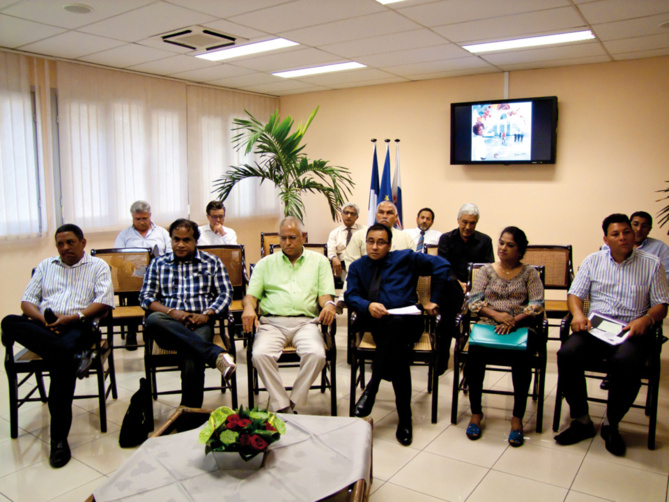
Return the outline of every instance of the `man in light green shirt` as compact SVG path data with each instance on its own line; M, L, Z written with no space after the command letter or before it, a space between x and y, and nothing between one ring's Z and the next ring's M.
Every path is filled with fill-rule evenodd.
M269 394L271 410L291 414L296 407L306 404L308 390L325 365L325 347L318 323L329 325L335 320L336 309L333 301L334 283L330 262L324 255L303 249L307 234L301 221L293 217L287 217L280 223L279 230L281 251L261 259L255 267L244 300L242 319L244 333L257 329L253 349L253 363ZM289 397L279 374L277 361L287 343L294 345L300 357L300 369Z

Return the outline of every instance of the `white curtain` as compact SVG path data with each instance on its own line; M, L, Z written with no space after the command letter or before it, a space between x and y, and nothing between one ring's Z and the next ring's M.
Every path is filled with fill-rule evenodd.
M188 214L188 193L186 84L178 82L74 64L58 62L59 135L63 221L78 224L87 230L117 229L130 223L129 207L135 200L146 200L151 204L154 222L165 225Z
M41 236L46 230L46 210L44 200L44 166L35 151L41 151L40 129L34 127L33 114L39 119L39 93L31 94L31 75L36 73L36 61L24 56L8 53L0 52L0 240ZM33 94L37 105L33 110Z
M203 221L206 203L219 197L213 192L214 184L230 166L252 161L252 154L245 158L242 152L235 151L232 147L232 130L234 118L248 117L244 111L248 111L260 121L266 122L278 106L278 99L231 91L192 86L188 86L188 150L191 185L190 198L192 218ZM225 203L227 216L239 218L280 215L280 205L274 185L268 183L260 184L256 179L242 181L233 190Z

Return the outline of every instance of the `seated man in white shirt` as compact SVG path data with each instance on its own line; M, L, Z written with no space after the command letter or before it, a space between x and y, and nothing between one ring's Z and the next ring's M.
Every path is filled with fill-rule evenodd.
M154 256L159 256L171 252L171 241L168 233L164 228L156 226L151 220L151 208L148 202L139 200L133 203L130 208L133 224L129 227L119 233L114 244L115 248L137 247L150 248Z
M648 236L652 228L653 221L651 215L644 211L637 211L631 215L630 220L635 236L635 248L645 251L658 257L664 267L667 278L669 281L669 246L660 240Z
M331 261L334 275L344 281L346 276L346 269L343 263L343 256L347 246L355 232L364 228L363 225L355 223L359 216L359 208L356 203L348 202L342 206L341 213L343 224L334 229L329 235L327 243L327 258Z
M442 232L434 230L430 230L434 222L435 216L433 210L426 207L419 211L416 218L417 228L404 230L413 238L416 245L415 251L422 252L424 245L437 245Z
M214 200L208 203L206 207L207 218L210 223L199 227L200 233L200 237L197 243L198 246L215 245L237 245L237 239L236 232L232 229L224 226L226 211L225 207L222 202Z

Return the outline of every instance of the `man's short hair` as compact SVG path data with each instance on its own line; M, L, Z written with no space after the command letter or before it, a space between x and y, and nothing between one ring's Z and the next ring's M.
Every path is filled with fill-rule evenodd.
M346 202L341 208L341 212L342 212L348 207L352 207L358 215L360 214L359 207L358 205L352 202Z
M392 244L392 232L389 228L382 224L376 223L368 228L366 235L366 237L368 236L370 232L375 231L385 231L387 235L387 239L389 244Z
M306 229L303 223L299 218L292 216L287 216L280 222L279 227L279 233L284 226L295 225L300 233L302 234L306 233Z
M214 199L207 204L206 209L206 214L209 215L211 211L216 210L221 210L226 211L226 209L223 203Z
M607 236L609 226L614 223L626 223L631 229L631 224L630 220L627 215L620 213L615 213L606 217L603 221L602 227L604 232L604 236Z
M130 208L130 212L131 214L142 213L146 212L147 213L151 213L151 207L149 203L140 199L132 204Z
M651 228L652 228L653 220L650 214L644 211L635 211L630 217L630 221L634 219L635 217L639 217L643 218L647 220Z
M500 238L504 233L510 233L513 237L514 241L518 247L519 254L521 259L524 257L526 250L528 246L528 240L524 231L517 227L513 226L509 226L504 228L500 234Z
M200 235L198 224L193 221L186 219L182 218L176 220L171 224L169 228L169 232L170 238L173 236L173 232L177 229L183 228L188 230L189 229L193 231L193 236L196 241L199 239Z
M420 209L417 214L417 217L419 217L421 213L425 211L430 213L434 222L435 216L434 211L429 208L425 207L425 208Z
M63 224L55 231L54 238L56 239L58 233L71 232L75 234L79 241L83 240L84 236L83 232L79 226L72 224Z
M376 209L377 213L381 204L390 204L393 208L396 214L398 213L398 211L397 207L392 201L388 200L383 200L378 203Z
M459 210L457 217L458 219L462 217L463 214L471 215L473 216L480 217L480 214L479 209L475 204L471 203L464 203Z

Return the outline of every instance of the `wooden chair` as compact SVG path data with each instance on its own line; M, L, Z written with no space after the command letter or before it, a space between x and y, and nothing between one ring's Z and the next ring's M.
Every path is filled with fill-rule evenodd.
M649 418L648 437L647 441L648 449L654 450L656 443L657 415L658 411L658 399L660 384L662 346L668 340L663 334L662 323L656 323L651 329L655 344L645 365L642 375L642 385L647 389L645 402L641 404L633 404L632 408L643 409ZM608 367L606 359L601 361L593 361L586 369L586 378L592 378L600 380L604 379L608 373ZM564 395L562 387L558 378L553 424L553 431L558 432L561 420L562 402ZM560 329L560 339L563 344L571 334L572 314L567 314L562 321ZM604 404L608 403L606 399L588 395L588 401ZM589 306L588 300L584 304L584 314Z
M364 330L360 323L358 312L349 309L348 340L348 351L350 355L351 373L351 381L349 411L350 416L354 416L356 400L356 387L364 389L366 384L365 373L365 364L373 362L376 348L371 332ZM431 413L431 423L437 423L438 413L438 405L439 377L437 369L438 357L438 338L436 334L436 328L441 319L440 316L433 316L424 313L425 329L419 340L414 344L412 356L412 365L426 365L428 369L428 384L427 391L432 394ZM417 289L419 304L424 305L430 301L431 283L431 276L419 277Z
M13 439L18 438L18 412L20 407L27 402L47 402L47 395L43 377L48 375L48 368L43 359L37 354L24 347L14 354L14 342L9 335L3 334L2 342L5 347L5 368L9 389L10 435ZM109 334L103 339L99 327L99 319L94 319L92 325L93 337L94 341L92 348L94 354L93 363L89 372L97 377L97 393L85 394L75 394L74 399L97 398L99 402L100 420L100 428L103 433L107 432L106 400L111 392L113 399L118 398L116 383L112 345ZM30 379L34 374L37 384L21 395L20 388L25 385L24 389L28 388ZM33 397L37 391L38 397ZM108 377L110 383L106 383Z
M144 317L144 311L139 305L139 292L142 286L145 272L151 259L151 248L114 248L110 249L103 249L91 250L91 255L102 259L110 265L114 292L119 297L119 306L114 309L102 322L106 326L112 343L114 329L118 327L123 339L126 334L126 328L128 333L136 332L141 325Z
M459 391L468 392L465 378L461 376L469 355L468 350L468 342L471 326L477 319L477 315L466 309L456 319L460 335L455 339L454 354L454 369L451 414L451 423L456 425L458 418ZM534 384L530 394L533 400L537 402L537 412L536 429L537 433L541 433L543 426L544 395L546 371L546 348L548 332L548 324L544 316L536 316L535 323L532 327L539 339L536 353L532 355L531 364L534 375ZM510 372L509 356L502 351L497 351L497 353L486 360L486 370ZM477 273L486 263L469 263L469 277L467 285L466 298L468 299ZM514 396L512 391L497 390L484 388L482 393ZM535 265L543 284L544 276L544 267Z
M152 396L155 401L160 395L182 394L180 389L158 391L157 382L157 374L170 371L180 371L179 364L179 356L176 351L164 349L158 345L153 334L150 329L144 329L145 351L144 357L146 378L150 385ZM231 314L226 312L226 316L219 317L215 325L213 343L222 348L236 359L236 353L235 346L230 337L225 331L226 321L228 328L234 321ZM238 405L237 382L237 372L235 372L227 383L221 374L221 384L216 386L205 386L204 391L217 390L224 394L228 388L231 392L232 408L236 409Z
M231 340L240 339L245 339L241 323L241 315L243 311L242 301L246 294L246 290L249 280L246 269L245 256L245 250L243 245L221 245L219 246L198 246L199 250L210 253L221 259L225 266L230 281L233 288L233 300L227 311L233 316L234 320L228 331Z
M270 245L280 246L279 232L261 232L261 258L271 254ZM306 242L308 242L308 232L307 237Z
M573 280L574 275L572 257L572 245L529 245L523 258L523 263L545 267L545 290L560 290L564 291L564 299L545 299L545 311L548 319L557 319L562 320L568 312L566 296ZM560 326L560 320L556 325ZM560 338L548 338L557 340Z
M321 373L321 379L320 384L316 383L310 389L319 389L323 394L326 389L330 389L331 405L331 416L337 416L336 365L336 361L337 353L335 339L336 333L336 320L329 326L321 325L326 356L326 363ZM260 391L268 390L260 385L257 371L253 365L252 356L253 345L255 337L255 332L245 334L248 338L247 353L248 389L249 408L254 407L255 397L258 396ZM287 345L283 350L278 362L280 367L299 367L300 358L295 347L291 345ZM292 386L285 386L286 390L292 390Z

